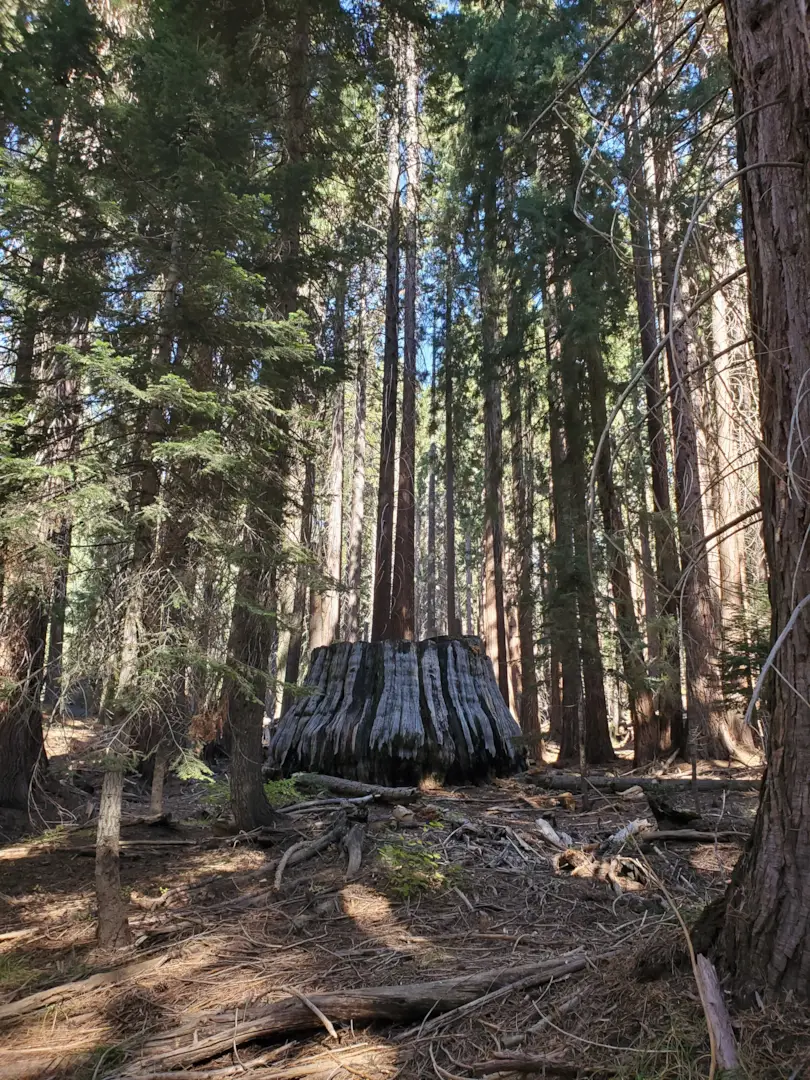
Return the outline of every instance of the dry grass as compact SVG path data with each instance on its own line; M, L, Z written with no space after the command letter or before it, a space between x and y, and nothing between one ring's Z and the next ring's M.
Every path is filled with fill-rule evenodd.
M247 1071L256 1080L353 1080L472 1077L474 1065L504 1052L546 1056L624 1080L680 1080L708 1076L708 1038L690 970L677 966L683 940L675 915L655 886L618 895L609 883L555 873L552 850L537 834L530 777L482 787L449 791L433 786L416 806L417 828L395 829L389 806L371 809L362 874L351 884L344 883L345 855L333 850L289 871L279 894L272 891L273 864L297 835L288 833L270 851L211 840L211 828L199 820L178 831L134 830L135 838L189 837L200 847L143 847L123 864L124 885L139 897L159 898L163 889L186 885L162 908L133 908L134 947L114 963L165 953L163 966L134 981L64 998L58 1005L0 1025L0 1077L102 1078L123 1075L158 1077L160 1071L143 1060L142 1047L149 1035L172 1029L192 1018L203 1032L210 1016L233 1010L235 1031L249 1008L284 998L290 985L306 994L362 986L414 982L554 957L580 947L593 962L585 971L533 991L515 991L403 1037L403 1028L342 1029L338 1046L322 1031L278 1045L246 1045L176 1076L221 1078ZM6 850L0 865L0 932L18 936L0 938L0 1002L102 967L93 945L92 859L68 851L75 839L67 834L49 845L30 844ZM805 1015L795 1008L757 1010L734 1017L748 1077L775 1080L806 1075L810 1053ZM723 888L738 849L732 844L699 846L672 845L648 852L650 868L688 918ZM579 845L593 842L647 809L594 797L589 811L553 809L552 817ZM756 797L738 794L705 811L710 819L745 832ZM296 832L312 837L330 826L332 814L321 810L296 819ZM187 787L174 794L185 818L197 813ZM644 981L652 960L659 965L655 979Z

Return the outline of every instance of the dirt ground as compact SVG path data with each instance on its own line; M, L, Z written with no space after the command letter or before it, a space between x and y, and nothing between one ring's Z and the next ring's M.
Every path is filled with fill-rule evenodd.
M546 768L477 788L425 788L407 812L379 802L349 811L367 815L360 872L346 882L346 852L334 846L285 871L279 889L273 886L279 858L293 843L325 833L343 808L331 805L284 813L287 830L248 839L229 834L208 783L171 781L166 792L170 824L126 827L121 876L132 903L133 946L114 958L99 956L94 947L93 842L92 818L97 796L91 770L81 771L87 730L64 733L55 762L87 798L68 824L0 848L0 1078L226 1077L249 1073L254 1080L431 1078L453 1080L520 1069L544 1075L535 1057L546 1058L546 1075L685 1080L710 1075L710 1044L679 918L689 923L723 889L752 825L756 792L704 794L702 830L724 834L705 843L661 841L639 847L634 840L602 857L592 847L635 818L652 818L647 803L590 790L589 806L541 786ZM336 1039L325 1030L256 1040L245 1037L269 1004L286 998L363 987L407 984L530 965L562 957L586 962L549 981L518 980L504 991L482 992L468 1007L396 1025L335 1024ZM810 1041L806 1013L797 1006L759 1004L732 1017L747 1077L810 1078ZM18 1017L2 1016L7 1005L42 990L76 982ZM209 1058L191 1050L232 1025L233 1044ZM128 784L125 812L130 818L147 813L148 798L134 779ZM562 855L535 824L543 815L575 855ZM752 771L705 764L703 776L756 777ZM117 970L106 986L82 986L95 972ZM688 791L673 800L691 807Z

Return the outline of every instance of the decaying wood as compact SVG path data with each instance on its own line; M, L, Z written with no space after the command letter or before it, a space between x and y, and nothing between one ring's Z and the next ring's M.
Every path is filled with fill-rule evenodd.
M364 805L374 801L374 796L369 794L358 798L350 798L340 797L315 799L304 802L291 804L277 809L279 813L292 815L328 808L337 808L355 805Z
M301 841L289 847L281 858L277 867L274 879L274 887L276 891L280 889L285 869L289 866L297 865L342 839L348 829L346 813L341 812L329 830L321 836L311 841Z
M165 826L171 828L175 827L171 813L160 813L141 816L127 817L123 817L121 823L121 828L126 828L140 826Z
M332 1038L338 1041L338 1034L331 1021L311 999L293 987L286 987L282 987L285 991L294 995L307 1007L320 1022Z
M390 787L362 782L333 776L309 773L294 773L293 778L297 786L323 788L349 798L371 796L375 801L400 804L414 802L420 795L417 787Z
M539 979L537 971L532 971L524 977L489 990L484 994L465 1002L453 1009L440 1015L436 1015L414 1027L396 1036L394 1041L403 1042L415 1034L424 1035L435 1030L450 1020L458 1019L510 993L534 987L540 982L555 981L583 970L588 964L588 960L580 951L575 954L565 954L557 960L557 966L543 971Z
M511 1048L518 1046L531 1034L536 1034L549 1026L549 1018L543 1016L540 1020L525 1030L506 1036L501 1040L504 1047ZM575 1008L587 997L587 991L580 990L553 1008L553 1014L555 1018L562 1017Z
M351 881L357 876L362 862L362 850L365 833L365 826L360 823L355 823L343 839L343 844L346 850L348 857L345 881Z
M714 832L683 829L673 830L651 830L642 834L639 838L644 845L660 841L696 843L713 843L717 840L732 840L743 841L747 840L747 835L730 830Z
M715 1053L717 1066L722 1076L729 1079L739 1075L739 1062L734 1034L717 973L713 964L706 956L699 954L696 958L697 972L700 984L699 988L707 1022L710 1026Z
M626 777L590 776L588 779L591 786L601 791L620 792L635 786L641 787L645 791L671 792L690 789L694 786L690 778L648 778ZM700 778L696 781L698 791L704 792L725 790L732 791L758 791L761 786L761 779L729 779ZM553 773L555 774L537 774L530 777L533 783L556 790L573 790L575 785L579 784L579 777L571 774Z
M596 1066L589 1066L582 1064L568 1064L545 1056L521 1056L505 1055L488 1061L469 1065L464 1069L475 1076L481 1076L512 1072L527 1073L539 1073L544 1075L576 1079L582 1077L611 1077L615 1072Z
M96 974L82 980L68 982L33 994L0 1007L0 1020L14 1018L51 1005L70 997L106 986L113 986L156 970L166 962L169 957L168 952L159 956Z
M459 782L521 769L526 758L520 744L520 730L505 703L479 639L438 637L419 642L405 641L340 642L314 651L304 690L272 730L268 764L286 775L299 771L333 774L382 786L414 784L427 774Z
M403 985L370 987L308 995L309 1002L335 1023L386 1021L403 1022L450 1011L496 989L519 984L525 986L528 977L534 986L560 976L567 964L558 957L535 964L497 968L438 981ZM188 1023L146 1041L143 1047L143 1067L159 1064L163 1067L194 1065L257 1039L316 1029L322 1023L296 995L268 1005L255 1005L222 1013L189 1029ZM580 963L584 957L567 963Z

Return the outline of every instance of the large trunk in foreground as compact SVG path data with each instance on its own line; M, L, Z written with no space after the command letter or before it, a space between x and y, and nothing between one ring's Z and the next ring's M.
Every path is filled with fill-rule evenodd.
M807 779L810 774L810 665L810 607L804 603L810 592L810 568L805 540L810 529L810 462L800 447L810 428L810 400L806 390L810 372L810 20L804 0L788 0L760 6L756 18L749 2L726 0L741 155L745 173L741 182L746 259L750 276L752 329L758 365L763 453L760 459L760 483L774 634L785 636L775 660L781 677L769 685L769 761L751 846L736 870L727 898L728 909L723 936L725 960L739 991L765 987L769 992L788 991L805 998L810 994L810 808Z
M441 637L419 642L400 641L341 643L315 651L305 686L307 692L278 722L271 738L269 762L287 775L296 771L321 772L385 785L412 784L427 775L459 781L512 772L522 766L523 756L516 743L521 731L503 701L490 664L477 638L452 639Z

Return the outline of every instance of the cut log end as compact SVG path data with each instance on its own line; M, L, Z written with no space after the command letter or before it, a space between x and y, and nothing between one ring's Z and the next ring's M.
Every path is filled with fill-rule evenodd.
M438 638L417 642L400 641L340 643L314 650L303 693L275 725L270 738L269 764L285 775L298 771L326 773L375 784L412 785L429 776L454 783L513 773L525 766L519 728L501 696L491 664L477 638Z

